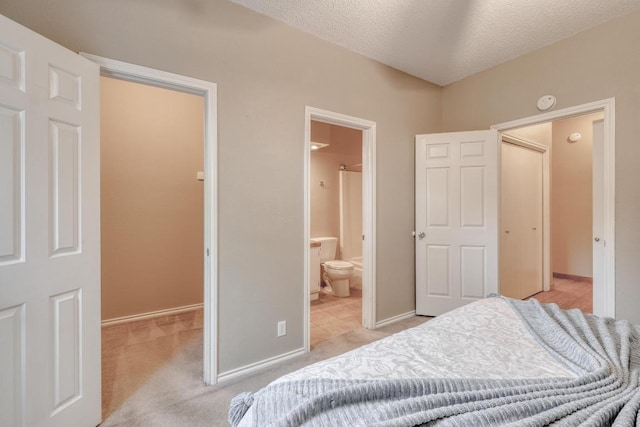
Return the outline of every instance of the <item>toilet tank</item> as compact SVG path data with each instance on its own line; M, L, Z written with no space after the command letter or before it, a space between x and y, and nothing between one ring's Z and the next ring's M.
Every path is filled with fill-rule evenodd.
M320 262L323 263L327 261L334 260L336 259L336 255L338 238L336 237L312 237L311 240L317 241L321 243L320 256Z

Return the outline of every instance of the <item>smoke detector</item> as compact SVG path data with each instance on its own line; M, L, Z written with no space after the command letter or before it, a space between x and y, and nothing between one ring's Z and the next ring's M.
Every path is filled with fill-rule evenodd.
M552 108L556 105L556 97L552 95L545 95L541 97L540 97L538 101L537 102L537 108L541 111L546 111Z
M570 134L568 138L569 141L573 143L574 143L580 140L582 136L581 135L579 132L575 132L571 134Z

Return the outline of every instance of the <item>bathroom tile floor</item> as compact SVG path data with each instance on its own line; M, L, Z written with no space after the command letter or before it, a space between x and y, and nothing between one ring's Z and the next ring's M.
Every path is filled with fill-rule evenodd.
M311 330L311 349L321 342L350 331L362 328L362 291L358 289L350 289L350 297L342 298L334 296L321 290L318 300L311 301L310 306Z

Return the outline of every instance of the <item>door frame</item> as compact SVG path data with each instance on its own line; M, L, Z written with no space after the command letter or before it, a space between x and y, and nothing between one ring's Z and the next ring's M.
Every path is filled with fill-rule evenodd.
M615 98L605 99L567 108L490 126L501 133L515 128L528 126L572 117L589 113L604 112L604 154L603 163L604 167L603 188L604 213L603 218L603 283L599 284L594 283L593 290L593 313L600 316L615 318L615 299L616 295L615 272Z
M203 248L204 262L203 371L204 382L209 385L217 384L218 380L218 333L218 311L216 310L218 298L218 238L217 227L218 219L217 196L217 85L214 83L150 68L80 52L80 55L100 65L100 75L201 96L204 101L204 244Z
M548 292L551 288L551 279L552 275L551 266L550 223L550 165L549 161L552 148L536 142L523 138L501 133L500 138L500 143L507 143L535 151L542 154L542 180L543 178L542 189L543 197L542 215L543 263L542 269L543 279L543 290ZM502 166L501 150L498 150L499 154L499 174L501 174ZM501 184L499 184L499 196L501 193ZM501 198L499 204L503 204ZM498 259L502 258L499 255Z
M311 141L311 120L361 130L362 134L362 155L363 192L362 196L363 218L363 263L362 296L363 300L362 319L363 326L368 329L375 329L376 311L376 150L376 123L372 121L317 108L305 106L304 165L304 249L304 293L303 297L304 311L304 344L305 352L310 352L310 286L309 282L310 228L310 163Z

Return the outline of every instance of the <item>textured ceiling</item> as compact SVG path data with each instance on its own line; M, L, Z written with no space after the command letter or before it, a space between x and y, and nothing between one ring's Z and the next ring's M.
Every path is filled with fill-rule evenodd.
M640 0L230 0L236 3L356 52L418 77L443 86L560 40L614 18L640 9Z

